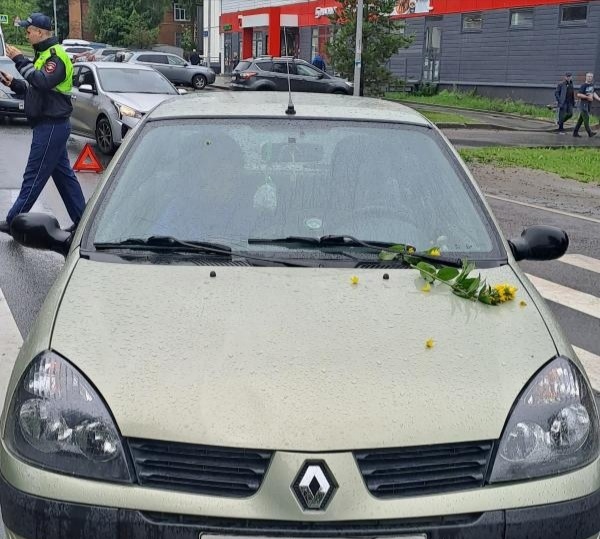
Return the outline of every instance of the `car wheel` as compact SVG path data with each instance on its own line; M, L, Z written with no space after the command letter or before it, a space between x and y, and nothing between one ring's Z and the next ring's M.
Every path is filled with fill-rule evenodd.
M207 83L207 78L202 75L197 74L193 76L192 81L192 86L197 90L201 90L205 88Z
M95 131L96 141L101 153L107 155L111 155L114 153L115 149L113 138L112 128L109 120L105 117L100 117L97 122Z
M348 95L348 92L344 91L346 90L339 89L337 89L332 92L334 94L344 95Z

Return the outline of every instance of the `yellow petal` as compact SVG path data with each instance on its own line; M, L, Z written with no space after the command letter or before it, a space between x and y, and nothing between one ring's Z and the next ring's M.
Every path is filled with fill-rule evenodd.
M430 349L434 347L435 343L433 339L431 338L425 342L425 344L426 348Z
M359 283L359 279L358 276L352 276L351 279L351 284L353 285L357 285Z
M429 292L431 289L431 284L428 282L426 282L421 289L421 291L425 292Z
M433 248L429 250L428 253L431 256L440 256L441 254L441 252L439 248Z

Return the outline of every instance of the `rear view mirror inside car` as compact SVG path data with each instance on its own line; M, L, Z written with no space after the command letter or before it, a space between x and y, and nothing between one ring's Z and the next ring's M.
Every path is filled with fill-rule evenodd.
M293 139L285 143L266 143L261 146L261 156L263 161L272 162L314 162L321 161L323 157L323 149L320 144L310 143L297 143Z

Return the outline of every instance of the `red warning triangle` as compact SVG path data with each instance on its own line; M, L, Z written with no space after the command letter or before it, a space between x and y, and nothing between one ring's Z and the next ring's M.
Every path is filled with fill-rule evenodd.
M76 162L73 167L73 170L77 172L83 171L88 172L94 172L98 173L104 171L102 166L89 143L86 143L84 147Z

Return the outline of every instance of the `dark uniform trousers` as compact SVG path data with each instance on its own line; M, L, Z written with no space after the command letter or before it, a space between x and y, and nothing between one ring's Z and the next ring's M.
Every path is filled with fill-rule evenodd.
M28 161L24 175L24 179L19 196L7 215L7 221L9 225L16 215L27 212L31 209L50 177L52 177L72 221L76 224L80 221L85 207L85 200L79 183L71 167L66 147L71 129L69 119L62 121L36 124L33 130L33 137Z

